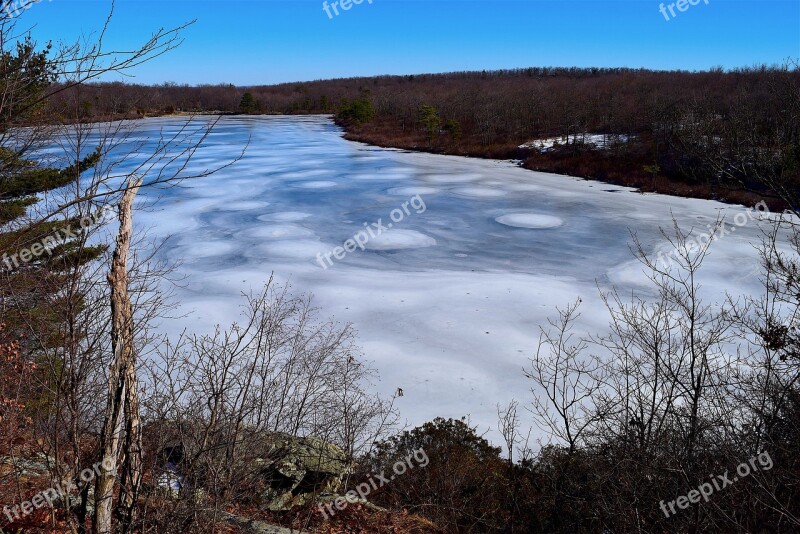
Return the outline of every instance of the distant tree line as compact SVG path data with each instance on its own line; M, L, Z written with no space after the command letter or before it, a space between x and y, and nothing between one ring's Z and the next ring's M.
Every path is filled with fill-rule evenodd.
M510 70L343 79L240 88L229 84L193 86L172 84L150 86L110 83L82 86L79 101L68 90L56 95L51 104L62 117L89 120L182 112L297 114L333 113L352 139L382 145L472 156L522 159L527 168L592 178L676 194L754 203L759 195L772 196L775 204L781 203L770 190L752 179L753 165L767 166L781 185L795 191L800 179L800 111L791 104L800 84L800 72L795 62L784 65L698 72L610 68L560 68L544 67ZM581 141L584 133L618 134L623 141L600 150ZM548 153L518 147L530 140L562 135L564 142ZM731 168L720 168L703 161L708 154L738 154Z

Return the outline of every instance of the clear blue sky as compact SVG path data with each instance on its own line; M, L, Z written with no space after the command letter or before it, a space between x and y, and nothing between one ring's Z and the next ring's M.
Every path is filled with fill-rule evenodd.
M800 58L800 0L707 0L703 0L667 21L659 9L661 0L371 0L366 0L330 20L318 0L117 0L107 43L108 47L129 48L146 39L157 27L172 27L196 18L197 22L184 32L185 42L179 49L137 69L135 83L228 83L250 85L362 75L400 74L542 66L616 66L690 70L780 63L789 57ZM19 22L31 27L37 40L70 41L99 29L108 14L111 0L44 0L24 13Z

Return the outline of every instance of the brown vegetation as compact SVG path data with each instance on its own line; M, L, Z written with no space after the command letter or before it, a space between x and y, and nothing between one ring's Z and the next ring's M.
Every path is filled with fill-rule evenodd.
M583 177L654 191L753 204L763 196L775 207L784 207L781 199L752 177L752 165L768 166L791 190L797 187L800 172L797 125L800 111L792 107L792 94L797 91L800 73L795 65L764 67L726 72L661 72L627 69L532 68L504 71L344 79L246 88L229 85L191 87L168 84L153 87L118 84L101 84L86 88L78 114L84 119L180 112L240 112L243 94L251 95L246 109L252 113L334 113L350 139L383 146L458 155L521 160L526 168ZM580 144L568 144L545 153L518 147L533 139L588 133L628 135L629 141L604 151ZM722 168L702 162L707 153L738 154L732 168ZM75 107L56 101L55 110L67 116L75 116Z

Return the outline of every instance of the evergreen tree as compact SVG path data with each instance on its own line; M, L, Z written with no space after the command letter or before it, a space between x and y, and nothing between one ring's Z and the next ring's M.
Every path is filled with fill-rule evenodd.
M459 122L453 119L448 119L444 125L443 130L450 134L451 138L456 142L460 141L462 137L462 128Z
M346 123L361 124L369 122L374 118L375 114L374 106L368 98L365 96L355 100L349 104L345 103L338 115L338 119Z
M258 103L254 97L250 92L245 92L242 97L240 103L239 108L241 113L249 114L257 112L258 107Z
M432 144L435 137L438 134L441 127L441 120L435 107L425 104L419 107L419 119L428 136L429 143Z
M80 237L80 217L51 217L41 220L29 215L29 209L40 201L38 194L54 190L74 182L85 172L96 165L101 156L97 150L63 168L53 168L42 164L29 153L38 141L39 126L52 120L47 106L48 90L55 80L53 61L49 59L50 46L39 52L32 41L26 40L17 45L14 52L0 52L0 89L6 96L0 106L0 249L0 274L4 279L0 289L0 310L10 332L27 323L32 316L42 320L52 316L53 309L66 304L60 301L59 290L61 283L70 271L94 259L103 252L104 247L87 247ZM27 139L19 134L26 131ZM74 302L65 305L75 306Z

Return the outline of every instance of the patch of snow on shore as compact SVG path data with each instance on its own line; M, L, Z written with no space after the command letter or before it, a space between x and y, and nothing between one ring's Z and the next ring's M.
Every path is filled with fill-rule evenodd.
M536 149L542 153L550 151L556 146L579 144L583 144L591 146L597 149L607 149L616 144L623 144L628 142L633 137L623 134L602 134L582 133L539 139L530 141L519 146L519 148L532 149Z

